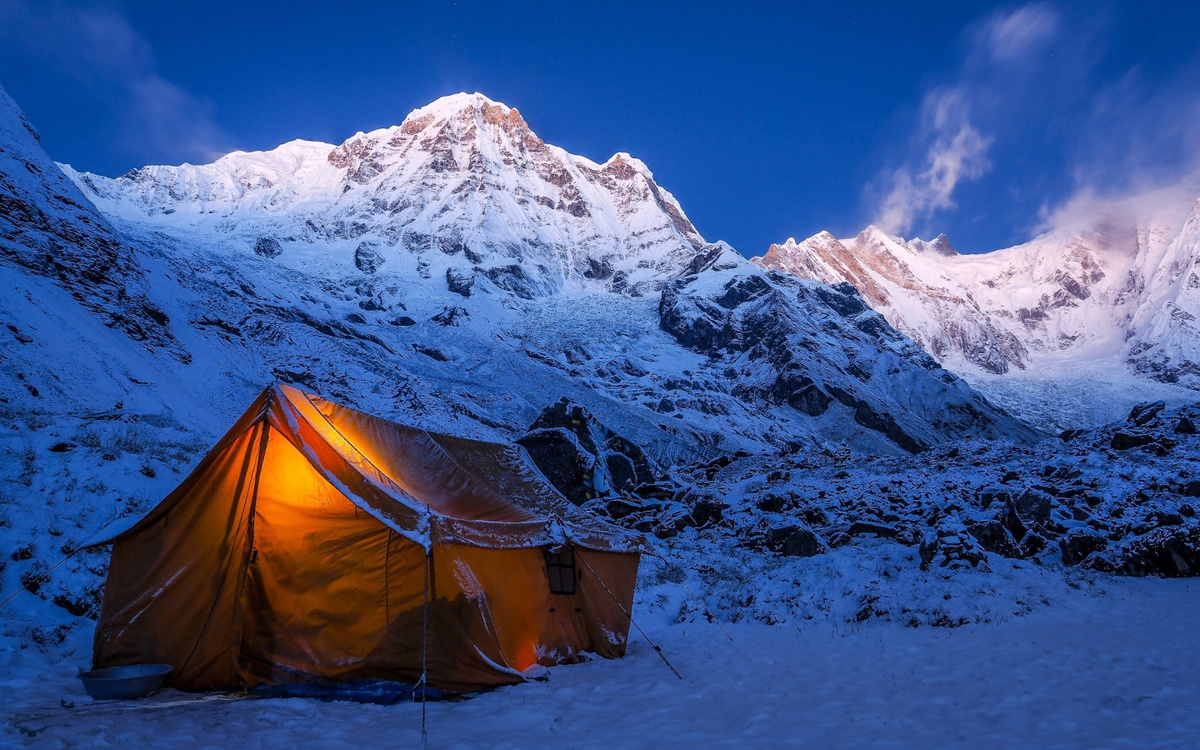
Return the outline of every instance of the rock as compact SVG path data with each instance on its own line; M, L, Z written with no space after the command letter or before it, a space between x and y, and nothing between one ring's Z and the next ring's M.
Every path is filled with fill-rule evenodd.
M273 258L280 256L283 251L280 241L274 237L266 236L262 236L256 242L254 248L254 252L259 255L264 257Z
M465 298L469 298L475 282L475 274L468 275L455 268L448 268L446 272L446 278L449 291L460 295Z
M362 272L368 274L375 274L384 263L384 259L376 249L366 242L361 242L357 248L354 255L354 262L356 267Z
M360 324L365 324L368 322L365 317L358 313L351 313L346 316L346 320L353 323Z
M1036 525L1044 526L1050 521L1052 504L1051 498L1045 494L1031 489L1023 493L1020 498L1015 501L1014 506L1015 513L1025 526Z
M581 505L596 496L594 482L594 456L581 449L579 442L564 428L535 429L515 441L527 450L537 467L556 489L575 505Z
M1200 498L1200 480L1193 480L1195 481L1190 481L1180 487L1179 494L1186 497Z
M796 525L767 530L766 544L769 549L783 556L794 557L809 557L827 552L828 548L816 533L806 526Z
M830 522L828 517L824 510L818 507L810 506L801 510L798 515L804 522L812 526L828 526Z
M1091 554L1105 549L1108 541L1102 536L1076 529L1068 533L1059 543L1064 564L1071 566L1078 565Z
M614 519L621 519L629 516L635 513L649 510L654 511L659 510L661 506L653 504L632 503L622 499L613 499L608 502L605 507L609 515Z
M431 318L432 321L442 326L458 326L469 319L469 313L462 307L453 306L451 307L445 307L442 311Z
M68 452L79 446L76 443L68 441L61 441L55 443L49 447L48 451L60 453Z
M1037 533L1033 532L1029 532L1021 539L1020 546L1020 557L1024 559L1032 558L1046 549L1049 543L1044 537Z
M784 510L787 502L787 498L774 494L768 494L757 501L756 507L763 512L778 513Z
M1166 405L1164 401L1140 404L1132 408L1127 421L1140 427L1148 424L1164 410Z
M966 522L967 531L976 539L984 550L1008 558L1019 558L1023 557L1017 541L1001 520L997 519L978 522Z
M1175 434L1183 434L1192 435L1197 434L1197 428L1193 421L1186 416L1182 416L1176 424L1174 430Z
M697 528L707 527L710 523L720 523L723 519L724 511L728 510L730 506L724 503L711 499L701 499L693 506L690 514Z
M821 390L812 379L806 375L799 375L793 370L787 370L776 380L772 387L773 394L776 398L803 413L815 417L825 413L834 398Z
M873 534L880 537L887 538L895 538L897 535L897 529L891 525L864 520L859 520L852 523L847 532L852 536L858 536L868 534Z
M1127 450L1131 448L1143 446L1154 442L1154 438L1149 435L1141 433L1131 433L1118 430L1113 435L1109 446L1115 450Z
M523 299L533 299L538 295L539 289L535 281L528 276L522 266L517 263L505 266L495 267L484 270L483 274L499 288L510 292Z
M449 361L449 357L440 350L436 348L423 346L419 344L412 344L414 350L437 361L445 362Z
M1200 525L1162 527L1132 541L1127 544L1120 562L1119 572L1126 575L1137 576L1186 577L1200 574Z
M399 327L407 327L415 325L416 321L412 318L407 316L398 316L389 321L391 325Z

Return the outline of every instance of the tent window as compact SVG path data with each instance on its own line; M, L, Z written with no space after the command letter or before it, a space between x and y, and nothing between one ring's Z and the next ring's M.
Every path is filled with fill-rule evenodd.
M574 553L572 547L567 546L558 551L546 551L546 564L550 590L551 594L570 595L576 594L576 583Z

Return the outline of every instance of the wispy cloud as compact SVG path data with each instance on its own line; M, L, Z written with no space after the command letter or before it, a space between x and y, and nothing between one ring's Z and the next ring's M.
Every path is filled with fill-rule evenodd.
M227 151L227 139L213 120L212 105L165 78L158 70L151 44L137 32L117 7L103 3L80 4L58 0L0 0L0 44L59 70L100 95L113 97L120 113L118 139L122 150L144 159L168 161L207 160Z
M923 96L910 149L914 155L895 168L882 173L870 190L878 196L874 222L888 233L901 234L909 232L917 222L929 218L934 212L954 208L954 193L965 182L980 179L993 168L989 153L995 138L979 124L980 113L994 109L1004 87L1011 87L1014 79L1027 75L1032 59L1057 37L1061 19L1052 7L1038 3L991 15L966 32L967 52L951 83L931 87Z
M960 181L980 178L991 166L987 153L993 139L984 136L970 122L969 104L960 87L932 91L926 95L922 104L920 142L928 143L921 166L908 164L895 170L890 177L890 189L881 203L875 223L888 233L904 233L909 231L917 218L936 210L954 208L953 194Z

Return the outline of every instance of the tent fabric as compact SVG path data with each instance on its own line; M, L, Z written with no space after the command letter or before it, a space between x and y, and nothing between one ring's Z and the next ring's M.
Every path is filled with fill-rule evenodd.
M181 689L215 689L265 685L382 680L416 683L424 672L430 686L459 693L520 681L525 670L577 659L583 651L614 658L624 654L642 539L582 514L549 485L520 448L441 435L376 418L278 384L264 391L178 488L135 525L112 539L113 551L95 643L95 667L152 662L175 666L168 684ZM577 585L573 594L551 594L545 556L566 546L575 552Z

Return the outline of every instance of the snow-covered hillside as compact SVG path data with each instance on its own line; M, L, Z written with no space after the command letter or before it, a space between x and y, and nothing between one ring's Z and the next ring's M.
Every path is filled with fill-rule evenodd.
M944 364L1003 401L1021 388L987 375L1009 375L1024 384L1030 408L1036 412L1038 396L1076 379L1084 369L1114 375L1109 384L1120 412L1146 393L1115 394L1140 380L1200 389L1200 203L1196 203L1185 219L1165 210L1141 226L1102 225L1088 230L1056 230L1019 246L980 255L958 255L944 235L931 242L898 239L870 226L853 239L840 240L825 231L801 242L791 239L752 261L762 266L829 283L847 282L855 286L870 305Z
M296 140L264 153L234 152L206 166L146 167L114 179L66 170L103 211L140 222L149 222L200 240L254 245L261 236L278 239L284 248L319 244L331 260L346 262L361 245L385 261L392 255L435 250L448 255L462 254L494 282L525 297L559 291L563 286L642 290L681 270L705 244L672 195L658 186L645 164L623 152L600 164L545 143L531 131L519 112L477 93L448 96L410 113L400 125L356 135L339 145Z
M250 382L282 378L407 419L508 437L526 428L543 406L564 395L580 401L614 428L664 456L800 442L815 445L847 443L864 452L915 450L962 434L1027 439L1035 434L992 406L879 322L864 320L861 304L828 301L845 293L796 295L784 277L771 275L700 237L672 196L656 184L644 164L623 153L601 165L546 144L532 132L518 112L478 94L458 94L416 110L395 127L355 136L339 146L296 141L264 153L233 153L207 166L147 167L113 180L64 168L101 210L190 294L171 292L162 303L176 321L186 321L198 360L208 348ZM764 289L770 311L796 305L765 360L760 346L730 347L728 358L691 345L663 317L662 291L693 276L712 294L695 308L732 310L740 303L724 287L731 269ZM796 409L796 389L815 389L832 408ZM793 346L781 342L817 318L828 322Z

